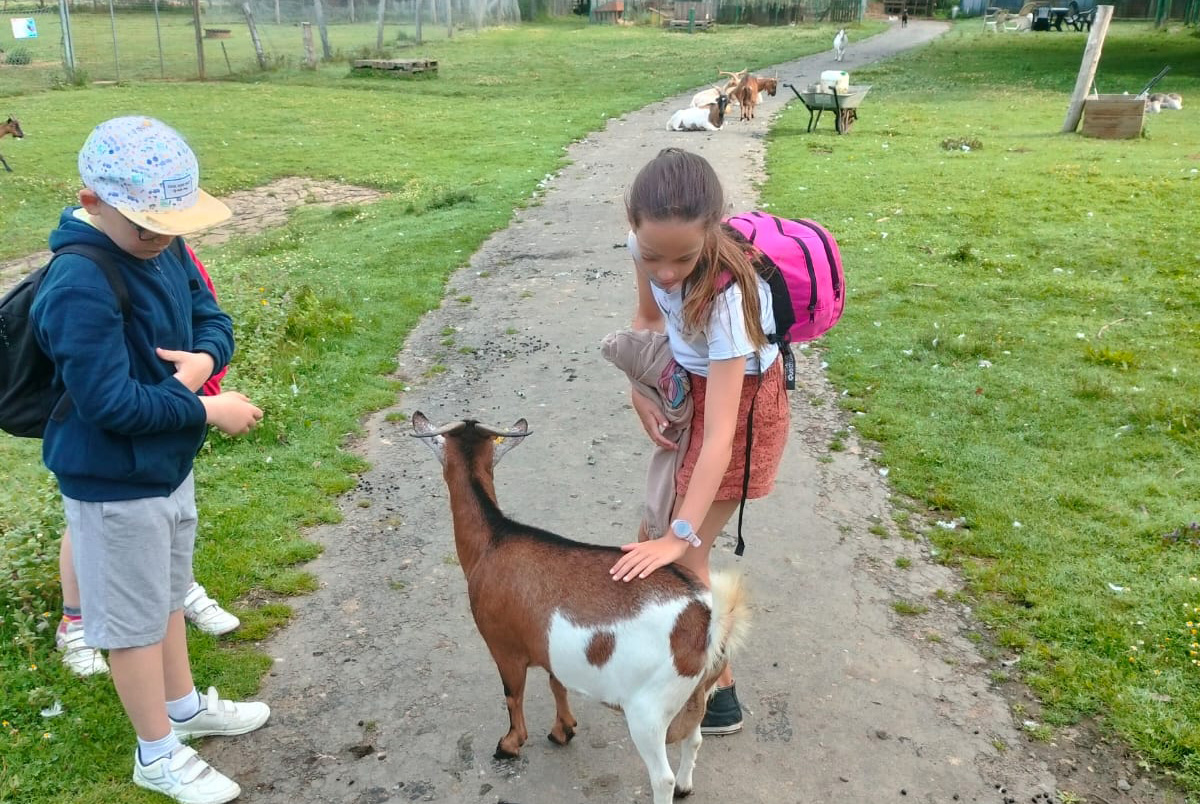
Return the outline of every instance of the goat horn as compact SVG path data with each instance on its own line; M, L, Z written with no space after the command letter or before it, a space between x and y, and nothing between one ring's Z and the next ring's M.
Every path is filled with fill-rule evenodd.
M523 430L501 431L494 429L488 426L477 423L475 426L477 430L485 434L497 437L522 437L533 433L527 427ZM521 420L518 425L522 424L525 420Z
M409 434L413 437L422 438L430 438L456 431L466 427L466 422L460 421L456 421L444 425L431 431L418 433L416 432Z

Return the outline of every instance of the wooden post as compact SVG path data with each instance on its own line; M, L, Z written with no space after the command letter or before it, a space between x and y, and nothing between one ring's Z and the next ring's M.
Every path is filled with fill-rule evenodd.
M327 27L325 23L322 0L314 0L314 6L317 26L321 38L323 51L323 58L328 61L332 59L332 53L329 41Z
M356 13L355 4L354 0L349 0L348 6L350 21L352 24L356 22Z
M1112 16L1114 7L1110 5L1097 5L1094 22L1091 29L1067 115L1062 128L1063 133L1073 132L1077 129L1083 110L1084 102L1094 79L1103 44Z
M386 0L379 0L378 6L376 52L382 52L383 48L384 32L384 24L386 8Z
M446 13L447 35L447 39L452 39L453 33L452 0L446 0Z
M192 0L193 16L197 54L198 76L201 81L206 80L203 40L203 33L201 25L200 10L200 4L201 0Z
M275 14L275 21L277 25L281 25L281 19L280 0L275 0L274 6Z
M243 2L243 10L247 23L259 66L261 70L267 70L267 65L263 49L249 2Z
M311 69L315 69L316 65L316 59L313 41L312 26L310 22L301 22L302 32L305 55L305 63L307 68Z
M422 0L415 0L415 41L418 45L422 43Z

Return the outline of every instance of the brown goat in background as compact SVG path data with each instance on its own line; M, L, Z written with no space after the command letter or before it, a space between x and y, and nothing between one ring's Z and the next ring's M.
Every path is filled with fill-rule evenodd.
M754 118L755 110L760 94L765 92L771 96L775 96L778 84L778 79L744 74L733 93L741 107L741 120L748 120Z
M24 134L19 122L16 118L10 116L5 123L0 124L0 138L10 135L17 139L22 139ZM0 156L0 163L8 173L13 171L1 154Z

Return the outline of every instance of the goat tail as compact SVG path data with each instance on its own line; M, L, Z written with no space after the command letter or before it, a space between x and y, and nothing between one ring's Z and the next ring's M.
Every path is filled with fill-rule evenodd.
M712 573L710 580L712 596L712 615L709 628L709 645L707 653L706 672L718 671L728 661L745 640L750 624L750 610L743 577L740 572L726 571Z

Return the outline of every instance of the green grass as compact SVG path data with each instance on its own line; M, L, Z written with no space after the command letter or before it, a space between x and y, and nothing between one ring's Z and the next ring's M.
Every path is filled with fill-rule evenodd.
M201 253L237 326L238 354L225 385L245 391L268 411L263 425L247 438L213 436L196 465L201 521L195 573L218 599L233 604L244 626L220 641L192 635L195 675L232 696L251 694L270 661L252 645L288 619L288 597L310 591L314 580L300 566L317 552L299 533L303 527L338 519L334 496L352 487L363 464L343 447L364 412L390 404L402 379L391 379L398 347L422 313L442 303L445 279L535 194L540 179L562 166L565 146L604 125L608 118L715 78L716 67L745 66L746 51L767 65L826 48L830 29L731 29L695 36L564 23L460 35L428 50L442 65L437 80L373 81L348 78L344 63L309 71L281 69L237 83L121 86L23 95L18 102L27 140L2 145L16 172L0 176L0 260L43 248L46 234L77 189L75 154L92 125L114 114L144 112L164 118L184 132L199 152L205 187L218 195L293 175L353 182L389 191L389 199L366 206L300 210L286 227ZM58 610L57 548L62 522L52 482L41 465L38 442L0 437L0 535L0 611L0 721L0 800L111 802L150 801L127 781L131 734L109 681L70 679L53 650L51 633ZM59 699L67 714L47 721L38 712Z
M1200 620L1200 552L1185 527L1197 516L1197 362L1194 212L1200 154L1194 110L1149 117L1146 139L1107 143L1058 134L1085 40L1063 34L980 38L976 20L919 55L854 76L874 87L851 134L807 133L804 109L787 112L770 135L765 201L776 211L819 218L838 233L851 290L845 318L826 341L830 375L861 432L880 443L890 482L941 520L964 517L967 527L930 531L942 559L961 569L982 626L966 638L1023 653L1018 668L1046 706L1038 720L1052 727L1089 716L1200 796L1200 667L1191 662L1187 622ZM91 125L118 112L150 112L171 121L198 146L208 188L220 194L291 174L351 181L394 193L378 205L300 212L286 228L203 253L238 327L239 353L228 383L264 403L269 420L248 439L213 438L197 464L202 522L196 573L221 601L238 601L244 627L221 641L192 635L196 675L233 696L252 693L269 662L252 644L287 620L287 599L312 587L301 566L316 550L299 536L302 526L337 520L334 495L351 487L362 462L343 447L363 413L393 400L396 348L422 312L442 302L445 279L561 164L563 147L622 112L713 79L713 64L741 66L747 51L767 65L827 47L828 29L727 29L695 36L561 24L466 35L428 47L442 68L436 81L349 80L344 63L309 72L284 68L237 83L127 86L25 95L18 100L27 141L0 143L17 173L0 175L0 259L34 251L76 187L74 155ZM71 680L54 655L49 634L56 608L57 503L34 442L0 439L0 565L15 570L0 577L0 801L151 801L127 782L131 736L109 682ZM1144 26L1116 25L1105 48L1098 81L1103 91L1136 91L1166 62L1174 68L1161 88L1196 97L1198 40L1188 33L1149 33ZM38 712L58 699L67 714L45 721ZM981 148L944 150L945 140L978 141ZM903 601L904 613L920 614L927 601Z
M1080 59L1083 40L1059 35L981 36L969 20L936 46L877 68L855 71L855 81L874 85L851 135L804 134L808 114L792 110L772 129L764 198L777 213L821 218L840 238L850 292L845 317L826 341L830 377L863 435L880 443L893 487L930 508L930 519L965 518L966 528L929 530L930 539L967 578L975 609L998 644L1022 654L1022 676L1044 703L1043 720L1056 726L1088 717L1176 777L1195 799L1200 793L1200 679L1194 624L1200 620L1200 549L1184 527L1200 518L1200 341L1196 318L1200 284L1194 208L1200 193L1200 125L1193 114L1148 115L1144 139L1107 142L1059 134ZM1190 97L1200 91L1200 40L1192 33L1152 32L1144 25L1116 25L1105 45L1097 79L1103 92L1136 91L1166 63L1174 67L1159 89ZM974 139L979 147L944 149Z

